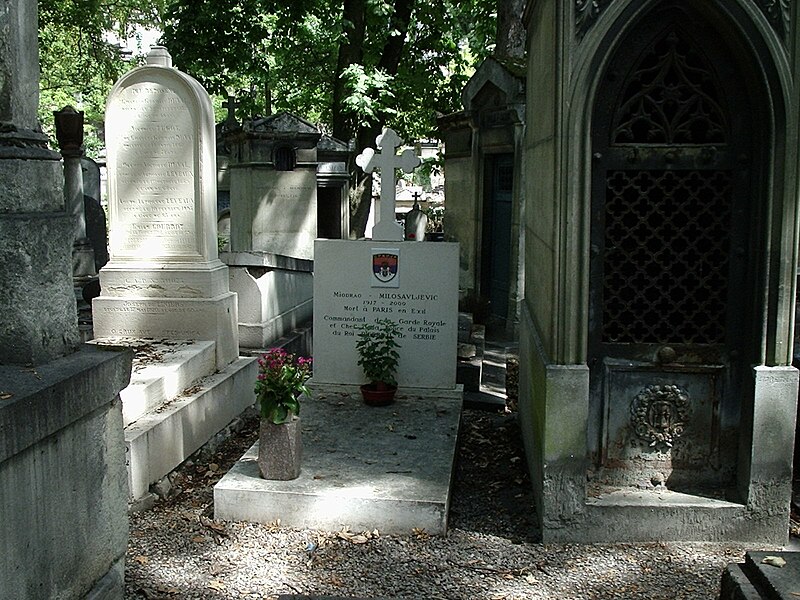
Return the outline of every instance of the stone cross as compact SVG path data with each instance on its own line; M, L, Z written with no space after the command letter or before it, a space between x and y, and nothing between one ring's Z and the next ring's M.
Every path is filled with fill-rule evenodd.
M356 164L362 168L365 173L371 173L376 169L381 169L380 218L373 228L373 239L387 241L402 241L404 237L404 228L395 221L395 192L396 184L395 169L401 168L407 173L411 173L421 162L420 158L415 155L413 150L407 149L400 154L396 154L396 148L404 143L392 129L386 128L376 139L376 147L381 149L381 153L377 153L371 148L366 148L356 159Z
M223 108L227 109L227 114L226 119L224 123L228 128L232 128L238 125L235 115L235 111L239 104L233 95L229 94L226 101L221 104Z

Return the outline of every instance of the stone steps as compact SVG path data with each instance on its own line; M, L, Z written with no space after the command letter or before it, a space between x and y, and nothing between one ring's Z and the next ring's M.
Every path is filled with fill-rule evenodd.
M800 593L800 553L781 551L769 552L751 551L746 553L745 562L741 564L731 563L723 573L719 600L780 600L795 597ZM778 559L784 561L783 566L764 563L765 558L769 562Z
M147 495L150 486L173 470L254 402L253 387L257 372L256 358L241 357L220 371L216 371L216 346L214 341L181 341L138 338L99 338L90 343L102 347L126 347L134 350L133 369L129 385L121 391L127 469L130 499L136 502Z
M126 427L163 403L165 398L173 398L191 386L198 379L214 371L215 367L215 343L211 341L200 341L178 347L157 363L142 366L134 370L130 383L120 394L123 404L123 422Z
M168 474L254 402L253 387L257 372L256 358L241 357L220 371L197 379L180 395L174 396L125 427L126 460L131 499L139 499L147 493L150 485ZM174 372L165 373L174 376Z

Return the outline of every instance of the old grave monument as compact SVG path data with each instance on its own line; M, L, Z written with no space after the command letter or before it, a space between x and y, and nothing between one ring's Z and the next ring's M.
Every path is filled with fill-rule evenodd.
M93 300L94 331L97 343L128 345L139 349L139 358L131 384L122 394L132 498L144 496L149 485L165 475L232 420L253 400L251 385L255 377L255 363L238 357L236 294L229 291L228 268L218 259L216 236L216 202L213 112L208 94L193 78L173 68L166 48L154 47L148 56L147 65L131 70L116 83L108 98L106 134L108 149L110 233L110 261L100 272L101 296Z
M527 120L522 143L526 206L520 222L524 230L525 288L520 309L520 419L543 541L560 543L659 540L734 540L781 545L787 543L799 372L791 366L798 248L798 102L784 100L786 90L797 90L800 16L793 2L624 0L600 3L542 0L527 2L528 47L527 110L552 117Z
M375 140L380 152L369 149L356 159L367 173L379 169L382 179L381 221L375 225L373 240L316 240L314 251L314 374L311 398L304 401L302 411L304 455L299 478L288 482L265 481L258 476L256 443L215 488L215 517L268 522L278 519L287 525L333 529L349 526L354 530L377 529L388 532L406 532L416 527L438 535L446 531L450 481L460 414L462 389L456 382L458 244L403 241L404 230L395 220L394 194L395 169L410 171L420 163L411 150L396 154L402 140L388 128ZM356 326L386 318L394 320L401 328L398 400L389 407L370 407L363 404L357 387L366 381L356 360Z
M395 149L402 142L390 128L377 141L380 153L368 149L356 160L367 173L379 168L382 177L380 219L373 229L373 241L317 240L315 250L314 328L315 352L314 382L330 384L359 384L364 382L355 348L356 326L387 317L396 321L402 329L398 383L402 387L454 389L457 335L458 268L457 243L433 244L404 241L404 228L395 221L395 169L401 168L410 173L420 161L409 149L398 156Z
M231 289L239 295L239 337L241 347L256 351L270 346L275 340L310 322L312 311L313 278L312 273L313 244L316 237L340 238L347 229L347 163L348 145L322 134L318 128L298 116L284 112L238 124L233 113L236 101L229 99L229 117L223 125L224 147L229 149L227 174L230 180L229 251L221 253L221 258L229 267Z

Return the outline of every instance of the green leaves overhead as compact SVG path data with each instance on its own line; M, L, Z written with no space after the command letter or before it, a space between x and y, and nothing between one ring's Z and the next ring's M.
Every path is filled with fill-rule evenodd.
M156 27L160 22L161 2L136 0L40 0L39 4L39 49L41 69L39 117L46 131L52 132L53 122L52 112L70 104L84 110L87 129L86 145L89 155L98 150L103 142L92 132L102 128L106 97L115 80L131 66L120 53L117 41L127 39L137 27Z
M177 0L167 5L164 39L178 67L198 77L209 90L217 94L244 93L245 111L264 114L267 85L270 89L271 111L288 110L321 124L327 130L341 129L354 138L359 128L378 121L396 127L408 138L428 135L434 126L436 114L458 110L460 91L474 64L489 52L493 38L494 3L481 0L462 2L423 0L398 0L392 3L379 0L311 0L279 2L267 0L236 0L230 3L213 0ZM341 115L343 128L334 124L336 114ZM411 17L404 21L404 6ZM489 23L476 28L477 20ZM343 45L351 45L343 57ZM333 92L338 82L342 93ZM389 55L399 49L396 59Z
M45 129L52 128L52 111L71 103L86 111L88 152L99 149L105 100L113 82L133 65L120 54L116 40L126 39L140 26L160 29L175 66L197 78L215 98L215 106L231 92L240 102L239 118L284 110L300 115L343 141L356 140L356 153L373 142L382 125L393 127L406 141L432 137L437 114L459 111L461 90L477 64L493 51L497 16L496 4L499 0L195 0L41 0L40 5L40 51L42 67L40 117ZM352 199L351 235L362 236L369 211L370 187L364 174L350 188L361 197Z

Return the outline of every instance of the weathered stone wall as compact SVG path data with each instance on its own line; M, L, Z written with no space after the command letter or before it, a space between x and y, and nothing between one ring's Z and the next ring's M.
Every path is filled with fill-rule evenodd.
M476 197L476 187L475 174L477 170L472 157L446 158L445 175L445 198L471 198ZM468 202L454 202L446 207L444 219L444 229L449 239L462 240L474 240L479 234L479 228L476 203ZM468 295L475 291L475 284L476 244L460 243L459 272L459 289Z
M37 4L35 0L0 0L0 266L0 482L0 599L43 598L121 598L123 594L124 555L127 543L127 490L121 408L119 392L130 381L131 355L87 349L78 350L77 308L72 283L71 253L74 223L65 210L60 155L47 149L47 137L38 132Z
M46 148L46 137L37 131L38 78L39 70L36 40L37 6L35 0L3 0L0 4L0 283L0 341L0 363L11 364L40 363L73 351L78 344L77 315L71 277L72 223L65 211L60 155Z
M546 371L553 339L554 318L551 312L556 303L554 296L557 289L554 279L557 212L555 159L556 65L554 61L530 60L528 66L527 134L523 153L528 182L533 182L525 188L527 211L522 225L525 231L524 259L526 276L520 323L520 422L537 503L537 514L540 520L545 513L545 471L544 450L548 435L552 435L546 428L547 420ZM536 57L548 56L554 52L556 40L555 2L537 2L530 19L531 27L528 32L529 54Z
M81 351L33 369L9 366L0 366L0 388L10 397L0 400L0 531L0 600L16 600L23 598L81 598L94 589L101 597L122 598L124 556L127 544L127 487L120 393L130 378L131 357L129 352L112 352L86 347Z
M525 156L528 185L526 189L525 248L526 289L524 294L529 311L547 353L553 355L554 331L559 288L557 280L556 262L558 258L559 228L560 223L558 189L558 179L562 174L557 155L560 141L555 137L560 130L557 120L560 112L557 102L559 96L558 81L559 61L542 59L557 53L556 1L536 2L529 32L529 55L538 58L529 61L528 70L527 130Z

